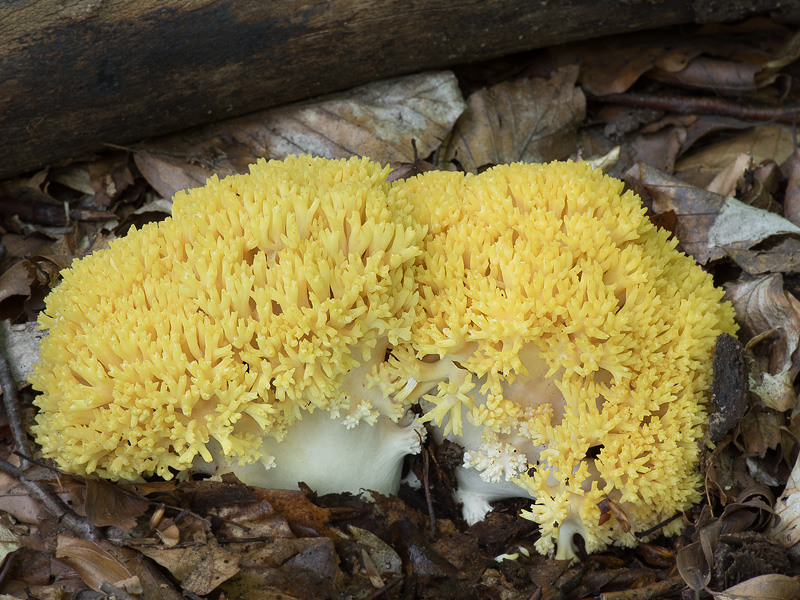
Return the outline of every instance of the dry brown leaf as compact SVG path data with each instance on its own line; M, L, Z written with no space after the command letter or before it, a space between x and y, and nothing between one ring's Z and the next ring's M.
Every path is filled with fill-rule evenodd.
M797 32L786 40L783 46L765 66L758 76L759 83L771 80L780 70L794 62L800 57L800 32Z
M177 191L205 185L207 179L213 173L213 168L198 165L187 162L187 158L183 156L173 156L170 151L160 151L157 141L152 144L146 145L144 150L138 151L135 155L135 162L140 171L150 185L165 198L171 198ZM229 168L227 174L231 174L236 171ZM253 157L249 162L253 162L257 157Z
M181 547L163 548L142 547L138 549L144 554L167 569L181 584L184 589L199 595L206 595L218 586L232 577L239 571L239 556L221 547L212 536L204 540L196 540L197 543Z
M351 526L347 528L356 543L363 547L363 552L367 553L378 573L380 577L385 578L399 577L402 573L402 561L393 548L386 543L373 533L367 530Z
M706 187L718 174L732 163L743 153L750 155L754 164L759 164L769 159L781 164L791 156L794 151L794 147L791 127L778 124L770 124L753 128L746 132L734 135L727 139L707 146L683 157L676 163L675 174L684 180L701 187Z
M45 333L39 329L37 322L31 322L19 324L13 324L7 320L2 320L0 324L0 342L8 358L14 380L21 385L26 384L28 375L32 372L33 366L38 360L38 344Z
M756 405L743 417L739 425L739 442L747 459L765 456L769 450L777 448L782 441L781 428L784 422L784 417L774 410L765 409ZM754 471L758 466L757 462L749 461L748 466L751 475L757 481L766 485L780 485L780 482L765 482L758 478L767 473L758 473L758 477Z
M266 591L270 593L274 590L291 597L324 599L336 597L335 582L342 577L338 564L339 560L332 539L325 537L320 538L281 538L269 543L231 545L231 550L237 552L241 569L237 575L223 584L222 589L230 598L259 597L250 594Z
M800 240L796 237L778 238L777 243L768 245L767 247L754 250L740 250L733 248L727 248L727 254L749 275L755 276L773 273L782 273L787 274L800 272Z
M144 514L150 504L147 500L127 491L120 487L102 479L86 478L86 498L84 504L86 515L90 522L99 527L110 526L115 526L127 532L136 525L136 518Z
M797 578L779 574L768 574L752 578L729 588L721 592L711 592L715 600L794 600L800 596L800 582Z
M6 556L20 548L20 544L27 532L27 528L18 525L8 514L0 513L0 565L5 560Z
M752 157L748 154L743 153L718 174L714 178L706 187L708 191L725 196L735 196L738 183L747 171L752 166Z
M638 162L642 162L667 173L671 173L674 169L675 161L686 138L686 130L681 127L669 126L650 133L641 133L636 136L631 146L632 155L629 164L634 164Z
M89 171L88 164L84 162L79 162L64 167L51 169L48 175L48 180L56 182L78 192L89 195L95 194L93 189Z
M784 199L784 216L794 224L800 226L800 149L796 148L784 166L787 181Z
M457 161L465 171L476 172L487 166L516 162L542 162L567 158L576 148L578 126L585 116L585 99L580 89L575 87L578 70L574 67L563 67L549 79L535 78L504 82L472 94L468 99L468 108L456 123L448 143L441 156L441 166L452 168L451 162Z
M263 500L259 502L237 503L216 507L209 510L209 514L219 518L221 522L218 532L219 538L228 543L262 538L266 539L289 538L295 537L286 519L276 511L269 502Z
M791 551L796 558L800 557L800 456L792 470L783 492L775 505L775 514L777 518L774 522L770 532L773 537Z
M29 524L40 524L43 518L44 509L41 506L16 479L4 474L0 474L0 511L7 513L19 522Z
M579 43L560 46L552 49L558 64L568 64L581 63L580 83L588 91L597 95L602 95L625 92L645 73L658 66L667 71L676 71L684 68L688 61L702 53L702 48L695 41L687 38L679 38L673 34L657 32L609 37Z
M134 553L123 548L115 547L107 542L93 542L59 534L56 557L68 564L76 571L87 585L96 591L100 591L101 585L106 582L116 585L130 580L136 575L124 564L134 557Z
M684 250L693 255L699 263L704 264L728 255L747 271L756 274L762 269L774 271L783 266L791 268L799 259L791 255L792 244L783 244L784 237L800 240L800 228L777 214L747 205L729 196L724 196L703 190L640 163L628 172L627 181L642 197L651 202L653 210L659 214L673 210L677 218L676 234ZM770 253L774 247L775 255ZM764 243L771 244L763 248Z
M769 361L768 372L774 375L787 371L793 380L800 367L800 356L797 349L800 344L800 302L784 288L783 278L779 273L768 276L735 284L727 290L726 298L732 302L736 311L738 323L743 327L738 336L745 342L767 332L775 332L768 338L768 346L757 348L765 352Z
M653 210L658 214L673 211L676 217L675 234L680 241L682 249L690 254L701 264L725 257L725 250L708 244L709 234L727 198L705 191L640 162L626 173L626 182L645 200L651 202Z
M30 297L32 289L36 282L36 275L30 267L30 262L23 260L13 265L0 276L0 318L8 318L14 320L22 313L24 301Z
M682 70L675 72L666 71L662 69L655 69L648 73L648 77L664 83L697 89L709 90L719 94L739 94L757 89L756 76L762 69L761 65L738 62L713 58L706 56L699 56L690 61Z
M711 571L702 546L701 542L694 542L681 549L677 555L677 567L680 574L683 579L690 588L696 592L706 589L711 579Z
M306 153L329 158L342 158L357 155L368 156L379 163L414 162L413 139L420 157L426 157L438 148L465 107L457 81L451 71L418 74L371 83L345 92L233 119L145 144L136 156L137 166L151 185L165 197L171 197L178 190L201 185L213 172L223 176L245 171L247 166L260 157L281 159L290 154Z

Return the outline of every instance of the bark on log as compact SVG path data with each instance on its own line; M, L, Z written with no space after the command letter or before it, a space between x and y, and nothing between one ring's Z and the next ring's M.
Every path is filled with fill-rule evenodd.
M404 0L349 0L264 2L259 0L14 0L0 4L0 178L92 152L106 144L127 144L143 138L225 118L399 74L449 66L568 41L682 23L730 20L779 7L781 0L628 0L574 0L563 2L532 0L486 0L479 2Z

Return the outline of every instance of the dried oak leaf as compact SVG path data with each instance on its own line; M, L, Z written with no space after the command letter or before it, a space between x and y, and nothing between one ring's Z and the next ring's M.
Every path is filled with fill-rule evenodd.
M800 596L800 583L797 578L781 574L767 574L754 577L720 592L712 592L713 600L794 600Z
M684 180L704 188L722 171L732 163L742 154L750 155L754 164L760 164L768 159L781 164L793 154L794 147L791 127L779 123L759 126L731 136L723 140L706 146L701 149L683 156L675 165L675 174Z
M755 338L770 332L767 347L761 346L757 350L766 350L765 354L768 359L768 372L774 376L785 372L792 382L800 369L800 354L797 349L800 344L800 301L785 289L782 274L774 274L740 282L729 287L725 298L733 303L741 329L739 338L746 343L763 341Z
M205 595L236 574L239 570L239 556L221 547L212 535L196 536L193 540L174 547L149 547L143 546L139 548L142 553L170 571L184 589L198 595Z
M229 598L259 598L263 597L286 598L312 598L323 600L336 598L336 583L341 576L333 540L324 536L320 538L279 538L270 543L237 544L229 546L237 553L240 570L236 575L222 585L222 589Z
M622 36L612 36L574 44L568 44L551 49L557 64L573 64L579 61L581 65L580 82L584 89L596 95L604 95L625 92L645 73L656 67L668 72L682 70L690 60L702 52L702 47L693 39L686 37L680 38L668 32L649 32Z
M86 498L84 504L86 515L90 522L98 527L114 526L128 532L136 525L136 519L144 514L151 502L119 486L102 479L86 478Z
M441 167L451 166L456 161L464 170L475 173L487 166L516 162L544 162L566 158L576 149L577 129L585 115L585 98L581 90L575 86L578 71L577 67L569 66L558 69L550 79L534 78L503 82L472 94L467 100L468 108L457 121L448 142L441 155Z
M717 194L710 193L642 163L638 163L626 173L626 181L645 201L649 202L656 214L673 211L677 220L674 233L680 241L683 250L694 257L701 265L722 258L726 255L723 249L708 245L709 234L725 202L726 198Z
M666 71L661 69L654 69L648 73L648 77L667 84L695 89L710 90L721 95L734 95L754 91L760 86L757 82L757 75L762 71L762 66L758 64L745 63L706 56L698 56L690 61L682 70L675 72ZM763 85L771 82L764 80Z
M783 166L786 172L786 177L787 181L784 199L784 216L794 224L800 226L800 148L796 148L793 152L791 156Z
M127 549L116 546L105 541L99 542L93 542L59 534L57 542L56 557L68 564L76 571L84 582L95 591L101 591L101 585L105 582L118 587L123 587L132 593L141 593L141 585L128 563L135 558L136 553Z
M767 253L769 270L776 270L783 266L768 249L761 249L764 245L779 244L782 239L797 237L800 241L800 228L780 216L768 211L747 205L732 197L712 193L652 168L640 162L626 173L627 183L649 202L656 213L674 211L677 218L676 233L683 249L702 264L728 256L739 261L740 266L746 270L750 268L757 270L765 260L762 254Z
M135 156L137 166L148 181L159 193L168 198L178 190L201 185L215 172L221 177L243 171L259 157L283 159L286 155L305 153L328 158L345 158L354 155L368 156L378 163L413 162L415 158L412 140L416 143L419 156L426 157L439 147L466 106L453 72L429 72L379 81L313 100L259 112L149 142Z

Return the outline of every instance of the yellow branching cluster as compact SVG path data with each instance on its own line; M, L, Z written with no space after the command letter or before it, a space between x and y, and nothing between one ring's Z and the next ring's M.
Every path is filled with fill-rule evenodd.
M425 174L405 183L417 218L431 227L418 266L421 302L410 342L394 350L395 391L407 401L423 397L429 409L424 418L459 434L466 422L482 428L482 445L467 451L467 465L482 472L486 481L498 481L498 472L517 479L536 500L527 515L541 525L540 551L551 550L561 526L575 521L590 553L611 543L635 544L633 534L623 535L615 518L601 525L600 501L609 498L622 506L638 531L646 530L699 500L698 441L702 438L716 336L736 332L731 304L721 303L722 293L692 259L675 250L676 240L652 225L635 194L623 191L623 184L584 164L556 163L545 165L500 165L477 176L448 173ZM668 533L681 527L678 521L666 529Z
M420 250L421 231L407 215L402 190L392 190L386 180L388 169L366 160L333 161L301 157L252 165L251 174L210 180L206 186L175 195L172 219L134 231L64 271L62 283L51 293L39 322L48 329L31 382L42 393L35 401L40 410L33 431L45 454L69 472L94 473L113 479L135 479L153 473L166 477L191 467L197 455L211 461L207 445L213 439L225 456L247 463L257 458L264 431L279 439L304 410L325 409L354 422L376 418L377 408L348 393L359 384L345 380L348 372L369 360L374 350L383 361L385 346L408 338L416 292L411 267Z

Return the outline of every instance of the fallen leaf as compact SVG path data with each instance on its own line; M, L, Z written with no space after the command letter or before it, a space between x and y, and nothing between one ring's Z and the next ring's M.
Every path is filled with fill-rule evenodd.
M686 130L680 127L668 126L653 132L643 132L637 135L631 145L632 154L630 163L642 162L667 173L671 173L674 169L675 161L686 138Z
M26 384L28 375L33 372L33 366L38 360L38 343L44 336L44 332L39 329L37 322L30 322L19 324L13 324L7 320L2 320L0 324L0 340L10 364L14 381L18 384Z
M742 153L733 162L716 176L706 188L710 192L716 193L725 196L736 196L736 191L738 183L747 171L752 166L752 157L748 154Z
M4 513L0 513L0 565L4 561L7 556L20 548L20 543L23 539L27 529L16 524L10 516Z
M720 592L711 592L715 600L794 600L800 596L800 583L797 578L779 574L767 574L752 578Z
M784 166L787 181L784 199L784 216L794 224L800 226L800 149L796 148Z
M119 547L115 547L107 542L93 542L59 534L56 556L71 566L80 576L85 583L95 591L100 591L100 587L103 582L107 582L116 585L123 581L129 580L135 575L126 565L127 561L134 557L135 553Z
M644 200L648 201L657 214L673 211L677 218L675 233L683 249L690 254L702 265L727 255L734 259L740 257L745 265L757 269L760 263L769 259L763 255L769 251L763 245L781 241L781 236L800 237L800 228L777 214L747 205L732 197L720 195L698 188L640 162L626 173L626 181ZM796 260L788 256L784 262Z
M759 457L764 457L769 450L777 448L781 442L781 432L780 428L784 419L774 411L755 406L746 414L740 423L740 432L739 441L746 458ZM752 471L752 465L747 465L751 470L751 475L758 481ZM766 485L777 485L771 482Z
M24 260L16 263L0 275L0 317L15 320L24 312L24 301L30 298L33 287L36 283L36 277L32 270L28 261Z
M727 197L723 203L708 233L708 244L717 247L737 246L741 248L748 248L757 244L772 236L787 234L800 234L800 228L779 215L760 209L749 206L731 197Z
M136 525L136 519L145 513L150 504L147 500L105 480L90 478L86 478L86 497L84 505L87 518L95 525L101 527L113 525L127 532Z
M223 584L222 589L231 598L261 598L264 592L275 598L283 597L312 598L323 600L337 598L336 582L341 576L333 540L324 536L323 538L311 538L279 539L272 543L262 543L246 545L236 544L233 550L237 552L241 570L237 575ZM273 596L278 591L281 595Z
M635 34L624 36L611 36L573 44L568 44L550 49L556 59L557 64L573 64L577 62L581 63L580 83L588 91L597 95L604 95L625 92L645 73L658 66L667 71L676 71L682 69L693 58L702 52L702 48L694 39L680 38L667 32L649 32L645 34Z
M722 258L727 254L723 249L708 243L709 232L716 221L717 215L726 201L726 197L711 193L653 168L640 162L626 173L626 182L646 201L650 203L655 213L659 214L672 211L676 217L675 235L680 241L681 247L701 264Z
M265 500L260 502L250 503L239 503L221 506L208 510L209 515L220 519L221 524L216 532L224 543L242 543L250 540L286 538L294 538L295 535L283 515L277 512L270 503Z
M668 71L661 69L655 69L648 72L648 77L663 83L685 87L712 91L716 94L729 95L734 95L756 90L758 86L756 82L756 76L762 69L761 65L721 59L705 56L698 56L690 61L681 71Z
M170 152L159 149L158 142L154 142L135 154L135 162L140 171L150 185L166 199L171 199L177 191L203 186L212 173L212 168L189 163L185 157L173 157ZM229 169L227 174L233 174L235 170ZM249 162L254 162L257 157L253 157Z
M84 162L80 162L59 168L51 169L48 175L48 179L59 183L74 190L87 195L92 195L95 193L90 177L88 164Z
M339 537L330 530L331 511L320 507L311 502L306 493L296 490L263 489L259 488L254 490L259 497L266 499L281 516L285 518L294 534L300 537L308 535L326 535L334 538Z
M800 367L800 358L797 351L800 344L800 302L784 288L783 278L779 273L767 276L734 284L727 289L726 298L732 302L736 312L738 321L742 329L739 335L740 339L746 343L756 336L769 332L775 332L768 338L769 344L758 349L769 359L768 372L775 375L788 370L790 379L794 379Z
M779 51L774 56L764 67L758 76L759 82L769 80L777 74L780 70L794 62L800 57L800 32L797 32L787 39Z
M690 588L696 592L706 589L711 579L711 571L705 557L701 542L695 542L686 546L679 551L677 555L677 567L680 574L683 579Z
M402 571L402 562L400 558L393 548L373 533L367 530L352 526L349 526L348 531L353 537L355 542L362 546L372 560L379 573L383 577L401 576Z
M282 159L289 154L305 153L330 158L343 158L355 155L367 156L383 164L414 161L413 139L420 157L426 157L438 148L466 106L452 71L422 73L375 82L314 100L251 114L145 144L135 158L140 171L159 193L168 199L178 190L201 185L214 173L224 176L243 171L259 157Z
M212 536L203 541L180 547L165 548L139 547L141 552L168 570L181 584L184 589L198 595L205 595L209 593L221 584L235 575L239 570L239 556L221 547Z
M472 94L467 100L468 108L456 123L448 143L441 155L441 166L449 166L456 161L465 171L476 172L487 166L516 162L545 162L568 157L576 148L578 124L584 119L585 99L580 89L574 86L578 71L576 67L566 67L557 71L550 79L536 78L507 81Z
M778 124L770 124L753 128L745 132L736 134L722 141L707 146L682 157L675 165L675 175L700 187L705 187L722 171L732 163L742 154L749 154L754 164L759 164L767 160L772 160L780 164L789 158L794 151L793 137L791 127Z
M775 504L774 513L777 518L773 523L770 532L773 537L787 548L793 549L794 557L800 557L800 517L800 458L799 456L792 470L783 492Z
M752 249L738 249L730 247L725 250L730 258L748 274L754 276L772 273L780 273L787 274L800 272L800 239L794 236L775 236L774 240L767 243L761 243Z

